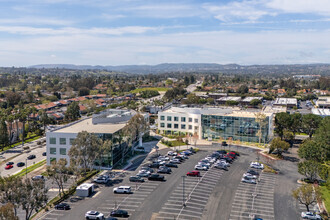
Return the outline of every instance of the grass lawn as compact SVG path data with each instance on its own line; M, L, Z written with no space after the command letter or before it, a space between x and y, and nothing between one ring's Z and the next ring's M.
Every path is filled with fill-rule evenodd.
M38 168L46 164L46 160L43 160L39 162L20 171L20 172L12 176L17 176L21 177L25 175L27 174L25 173L29 173Z
M2 149L4 150L1 151L5 151L10 149L14 147L22 144L21 140L20 142L18 142L9 146L8 146ZM42 136L35 136L31 138L26 138L24 141L24 143L30 142L36 140L40 138Z
M330 213L330 192L329 188L328 188L325 186L321 186L321 190L323 197L324 202L328 213L329 211Z
M149 87L145 88L140 88L130 91L130 93L138 93L142 91L151 90L156 90L160 92L161 91L165 92L169 89L168 88L162 87Z

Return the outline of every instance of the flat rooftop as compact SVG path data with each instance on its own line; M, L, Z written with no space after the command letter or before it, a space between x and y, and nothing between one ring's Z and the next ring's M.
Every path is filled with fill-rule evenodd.
M312 108L312 113L316 115L322 116L323 117L330 116L330 109L314 108Z
M219 101L240 101L241 99L241 97L227 96L226 97L222 97L216 100Z
M297 99L295 98L276 98L275 103L274 101L274 105L297 105Z
M69 126L53 131L55 133L78 133L82 131L86 131L90 133L112 134L120 130L125 127L126 123L117 124L105 123L93 124L92 122L92 118L89 118L73 124Z
M262 97L247 97L243 99L242 102L250 102L255 99L261 100L264 98Z

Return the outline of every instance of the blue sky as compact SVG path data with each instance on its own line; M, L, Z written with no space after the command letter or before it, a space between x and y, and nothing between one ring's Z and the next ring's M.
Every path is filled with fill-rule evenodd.
M245 65L260 64L330 63L330 0L245 0L241 1L215 0L204 1L200 0L59 0L0 0L0 66L27 66L37 64L79 64L102 65L146 64L173 63L217 63L221 64L234 63Z

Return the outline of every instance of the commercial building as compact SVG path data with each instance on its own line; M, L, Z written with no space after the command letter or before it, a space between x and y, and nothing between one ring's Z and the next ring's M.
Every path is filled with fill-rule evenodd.
M316 102L316 106L319 108L330 108L330 97L328 96L322 96L324 97L319 97L317 101Z
M259 142L259 137L258 133L261 123L261 142L267 142L273 137L273 113L256 111L245 111L235 110L232 108L191 108L173 107L165 111L158 113L158 132L166 134L191 134L189 135L197 134L200 139L214 140L219 138L237 140L249 142ZM263 113L265 117L260 124L256 120L259 112Z
M215 99L218 99L222 97L226 97L227 95L227 93L210 93L209 92L208 97Z
M325 117L330 116L330 109L324 108L325 109L321 108L312 108L311 112L316 115L318 115L322 117Z
M257 99L255 100L260 100L260 105L263 99L263 97L247 97L245 98L242 100L241 99L241 104L244 105L250 105L251 101Z
M228 96L226 97L222 97L216 100L216 102L217 102L222 105L226 104L227 101L234 101L239 102L241 101L241 97Z
M68 153L71 147L72 143L77 136L79 132L86 131L89 133L93 133L103 140L112 140L113 145L111 154L109 153L106 158L103 158L104 166L111 166L121 159L123 151L128 144L123 141L120 146L113 141L115 136L120 134L120 133L127 123L136 113L135 111L121 110L113 109L109 109L94 115L93 117L78 121L65 126L59 129L51 131L46 133L47 165L50 165L53 160L58 160L62 158L66 159L69 163L70 159ZM148 116L149 115L145 115L146 121Z
M297 99L295 98L276 98L275 102L272 104L275 106L283 106L289 108L297 107Z

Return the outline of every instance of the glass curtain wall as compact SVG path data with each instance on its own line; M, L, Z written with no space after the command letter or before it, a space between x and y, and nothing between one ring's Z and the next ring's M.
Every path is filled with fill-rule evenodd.
M255 120L255 118L241 117L224 116L212 115L202 115L202 139L218 139L220 138L225 139L232 138L232 140L239 140L245 142L259 142L259 134L258 136L259 124ZM266 117L265 121L266 121L262 127L261 132L262 134L261 139L261 143L268 142L269 117Z

